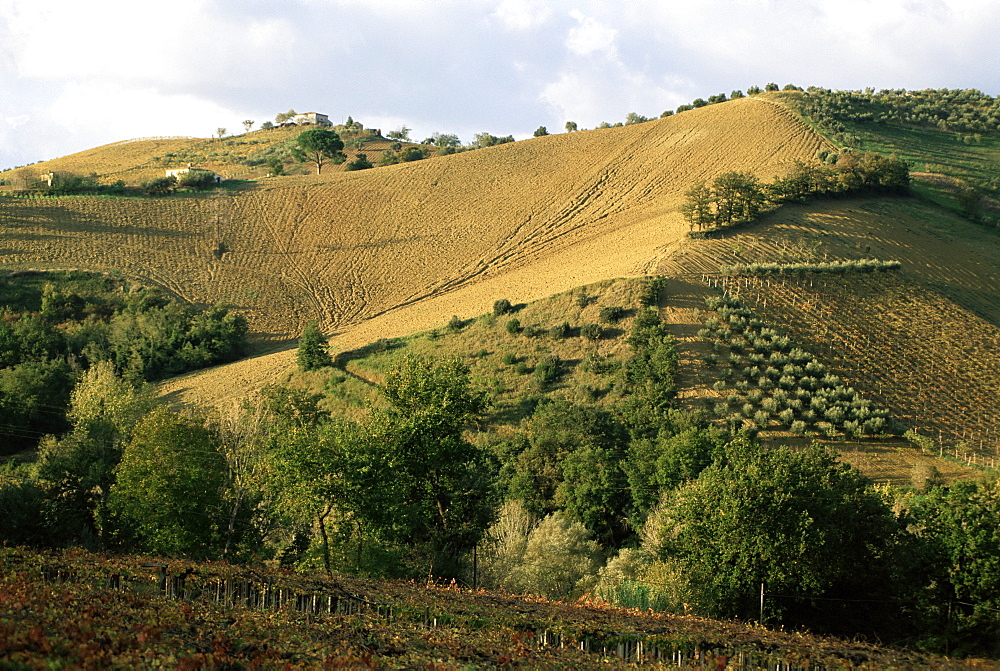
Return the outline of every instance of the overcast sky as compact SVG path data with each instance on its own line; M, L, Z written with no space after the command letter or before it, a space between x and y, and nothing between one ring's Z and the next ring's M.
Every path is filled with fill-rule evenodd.
M239 133L246 118L261 123L288 109L326 113L337 123L349 116L383 132L407 125L417 141L436 132L455 133L466 143L478 132L525 137L541 124L560 132L568 119L584 127L622 120L632 110L650 117L699 97L772 82L832 88L977 88L996 97L1000 92L1000 7L995 0L170 0L0 0L0 169L57 157L113 141L148 136L211 136L219 126Z

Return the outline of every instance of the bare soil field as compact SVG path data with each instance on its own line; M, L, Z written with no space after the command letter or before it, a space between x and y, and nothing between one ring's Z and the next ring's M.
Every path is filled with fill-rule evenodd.
M677 210L690 184L728 170L750 170L767 180L783 172L791 160L811 158L824 142L786 108L764 100L743 99L632 126L543 137L455 155L359 172L264 179L236 191L158 199L77 197L5 200L0 215L1 245L9 268L85 268L115 272L158 284L195 303L227 302L247 314L261 349L297 335L306 322L317 319L326 330L339 332L375 317L489 281L490 285L408 311L378 326L401 333L416 331L434 314L478 315L499 295L521 302L608 277L643 273L655 266L682 238L686 228Z

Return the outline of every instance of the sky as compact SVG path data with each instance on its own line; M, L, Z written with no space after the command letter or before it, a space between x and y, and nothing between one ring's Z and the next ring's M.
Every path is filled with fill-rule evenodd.
M240 134L245 119L260 124L287 110L325 113L337 124L349 117L385 132L406 126L417 141L435 132L457 134L464 143L480 132L525 138L541 125L560 133L569 119L583 128L624 120L629 111L652 117L698 98L770 82L840 89L976 88L1000 96L1000 7L995 0L169 0L0 0L0 170L127 139L158 136L212 136L219 127Z

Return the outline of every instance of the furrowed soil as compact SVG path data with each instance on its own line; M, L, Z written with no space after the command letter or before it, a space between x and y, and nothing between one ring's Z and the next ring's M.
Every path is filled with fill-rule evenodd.
M228 302L247 315L261 350L296 336L307 321L318 320L325 331L336 333L334 348L348 348L385 335L400 335L443 323L450 315L469 316L484 313L498 297L520 303L609 277L647 273L681 242L687 228L677 210L689 185L729 170L751 171L766 181L783 172L792 160L811 158L825 142L785 107L762 99L742 99L632 126L543 137L439 158L366 171L265 179L235 191L157 199L77 197L7 200L2 207L0 244L9 268L83 268L113 272L158 284L194 303ZM282 353L172 383L166 390L187 401L202 402L231 397L267 381L290 364L290 354Z

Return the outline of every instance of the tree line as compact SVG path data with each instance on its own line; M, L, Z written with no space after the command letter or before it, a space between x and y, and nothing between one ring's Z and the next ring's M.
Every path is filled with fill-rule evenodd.
M795 162L788 174L769 183L762 183L753 173L733 171L721 174L711 182L698 182L688 190L681 211L693 230L702 231L713 230L756 221L764 211L788 202L800 202L811 198L844 196L864 193L887 194L904 194L909 191L909 165L894 156L885 157L873 152L832 154L828 152L821 152L824 163Z
M996 479L945 486L928 482L905 492L877 486L822 448L799 450L765 447L749 433L714 423L706 413L678 410L675 404L677 359L673 341L653 310L638 311L628 335L630 354L618 361L592 357L590 370L615 375L627 392L606 408L562 399L531 399L532 408L520 425L502 436L480 432L491 419L489 396L475 387L462 361L407 357L386 373L379 400L359 419L348 420L323 410L323 396L287 387L269 387L234 414L199 417L172 412L155 403L138 381L124 379L109 360L88 368L70 395L69 431L43 441L37 462L0 472L1 533L5 542L45 546L80 544L109 551L134 551L241 562L269 561L326 571L415 578L431 575L559 598L596 594L623 605L764 621L842 634L870 635L954 654L996 654L1000 535L994 523L1000 497ZM300 345L301 365L334 372L317 328Z
M70 270L66 272L10 275L0 280L0 291L5 305L0 313L0 407L5 417L0 427L5 454L35 445L44 434L64 432L68 425L66 412L72 390L81 375L100 362L108 362L121 377L133 382L147 382L237 358L244 352L248 328L245 319L222 306L199 309L147 289L126 290L124 283L114 278Z

